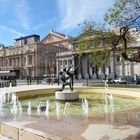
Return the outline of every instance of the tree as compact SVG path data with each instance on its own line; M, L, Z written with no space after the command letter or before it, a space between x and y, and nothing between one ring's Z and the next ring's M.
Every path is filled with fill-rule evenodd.
M128 53L130 49L128 47L128 41L127 36L132 28L136 28L136 30L140 30L140 0L117 0L112 8L108 10L105 16L105 21L111 25L113 25L117 27L120 27L119 38L118 37L118 42L120 42L120 39L123 46L123 50L121 54L124 59L130 61L140 62L140 47L136 49L135 50L135 54L134 52L130 54Z
M86 21L82 24L80 24L81 30L82 30L82 34L80 34L77 38L77 49L80 55L84 52L85 54L86 52L91 60L92 58L94 62L94 66L98 66L100 67L104 65L105 64L109 64L110 52L111 50L113 53L114 56L116 51L118 56L119 55L120 55L124 49L123 49L121 45L118 44L122 43L122 39L121 39L120 35L116 34L116 32L112 30L106 30L104 24L103 25L97 24L94 22L90 22ZM127 40L132 40L130 35L127 33L125 37L126 37ZM130 49L129 50L130 52Z
M82 33L76 38L77 49L79 53L79 55L80 57L82 53L83 55L83 52L88 54L89 58L94 60L94 65L97 66L101 66L106 63L107 63L109 57L109 51L112 46L111 47L112 43L111 37L112 38L117 36L114 33L110 32L105 32L104 29L104 25L99 25L94 22L90 22L86 21L84 23L80 24L81 30ZM111 43L108 43L109 42ZM105 45L102 45L103 44ZM102 59L99 59L100 58ZM103 61L100 61L101 60Z
M81 30L82 28L82 32L77 38L78 50L80 54L84 52L90 52L89 57L94 59L95 64L100 66L108 62L109 56L109 51L112 50L112 51L117 53L117 55L121 55L124 60L132 61L136 62L140 62L140 47L132 47L134 48L129 47L129 43L135 42L135 37L130 31L135 27L138 31L140 28L140 0L117 0L114 5L111 9L109 9L105 15L105 21L109 24L116 27L113 29L119 29L119 32L116 32L116 30L106 30L105 28L105 24L101 25L94 22L90 22L86 21L82 24L80 24Z

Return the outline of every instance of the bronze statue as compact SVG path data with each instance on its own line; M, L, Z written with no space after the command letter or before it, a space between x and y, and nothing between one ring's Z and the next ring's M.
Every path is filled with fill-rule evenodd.
M71 90L72 91L73 91L74 79L74 77L75 71L79 65L72 71L69 70L74 66L72 64L68 69L68 71L66 68L62 69L64 70L59 73L62 81L62 91L63 91L66 85L70 85L69 86Z
M69 86L72 91L71 82L69 81L70 77L66 77L64 70L59 73L60 75L60 77L62 81L62 91L63 91L66 85L70 85Z

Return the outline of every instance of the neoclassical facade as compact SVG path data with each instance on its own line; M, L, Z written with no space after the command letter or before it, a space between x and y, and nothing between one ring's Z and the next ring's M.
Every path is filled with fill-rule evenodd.
M121 64L120 62L122 58L118 55L117 56L117 52L112 52L114 51L110 50L108 64L104 65L99 67L94 64L94 60L90 60L88 56L88 55L90 52L90 50L85 52L79 57L77 57L76 45L76 41L74 40L72 40L73 47L72 47L71 51L63 52L59 54L59 58L62 60L60 64L56 66L58 67L62 66L63 67L67 66L67 67L71 64L73 64L76 69L77 65L78 67L75 71L75 78L80 79L88 79L86 78L93 79L102 79L106 77L107 76L113 78L128 76L136 76L134 75L140 76L140 63L125 61L124 60ZM140 33L138 32L134 29L133 29L129 31L133 36L135 39L135 41L128 44L129 45L127 46L133 50L133 53L138 53L140 58ZM69 60L72 60L70 63Z
M46 46L46 50L45 69L45 74L48 75L56 75L54 76L58 77L58 73L65 67L69 67L72 64L74 64L74 55L72 54L73 50L73 45L72 43L73 37L56 32L52 30L50 30L50 32L48 34L41 42L42 43Z
M108 65L104 65L100 67L98 67L94 64L94 60L90 60L87 55L91 52L90 51L84 52L83 53L81 57L77 57L76 44L76 42L73 37L66 35L60 33L52 30L50 30L50 31L41 41L39 35L33 35L22 37L15 39L15 43L14 45L9 47L5 47L4 45L0 45L0 71L9 71L14 72L16 73L16 77L19 78L25 77L28 75L35 77L46 75L49 76L54 76L58 77L59 73L63 68L67 67L67 68L71 65L73 65L72 70L73 70L77 67L75 71L75 78L80 79L84 79L88 78L93 79L103 79L107 74L109 78L110 77L114 78L122 76L132 76L136 75L140 76L140 63L130 62L126 61L123 63L119 63L121 59L117 54L115 54L110 50ZM136 38L135 42L129 44L129 47L132 48L134 53L140 51L140 33L135 30L134 30Z
M14 45L15 46L6 47L3 45L0 46L0 69L1 71L5 71L7 70L12 71L16 73L16 77L19 78L25 77L28 75L35 77L43 74L44 73L43 68L45 64L41 61L41 58L39 53L40 47L44 48L43 47L40 43L40 36L36 35L31 35L29 36L21 37L14 40L16 41Z
M50 32L41 41L39 35L33 35L22 37L15 39L15 41L16 41L14 45L9 47L5 47L4 45L0 45L0 71L9 71L14 72L16 73L16 77L18 78L27 77L25 76L29 75L32 77L36 77L45 75L52 76L57 76L59 72L60 69L65 66L66 67L74 61L73 56L69 57L68 63L64 61L64 58L58 56L63 52L66 58L66 56L65 52L67 51L71 52L73 45L72 47L71 41L72 37L50 30Z

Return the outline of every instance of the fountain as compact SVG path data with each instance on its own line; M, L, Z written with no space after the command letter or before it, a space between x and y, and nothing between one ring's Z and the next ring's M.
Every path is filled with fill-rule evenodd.
M79 100L70 102L66 101L57 101L52 94L47 95L47 90L46 93L46 98L45 96L31 99L23 100L19 103L17 96L13 93L8 94L4 92L5 88L1 90L0 99L0 116L4 112L0 118L4 119L10 116L12 121L10 123L15 122L21 124L25 123L29 123L29 125L24 125L27 127L41 131L45 133L50 134L49 133L54 135L59 133L62 136L68 134L72 134L76 133L81 135L87 128L87 126L91 127L93 125L102 126L103 123L103 128L98 128L106 130L104 125L110 125L110 133L112 129L111 123L117 126L118 128L120 119L123 118L127 124L127 114L125 111L131 107L125 108L128 102L128 101L125 102L124 98L113 96L108 88L108 84L105 82L105 88L100 90L102 94L95 93L95 88L88 89L89 92L83 92L87 90L83 90L81 94L79 94ZM128 99L134 106L134 99ZM138 99L135 104L140 106ZM139 116L139 111L135 117L137 119ZM12 115L8 112L10 107ZM70 139L75 139L79 137L73 137ZM23 110L24 115L18 115L22 113ZM27 109L22 110L22 107L24 107ZM3 116L8 114L9 116L5 117ZM118 108L118 104L122 103ZM131 120L130 115L128 120ZM91 133L95 131L90 130ZM34 90L33 92L34 96L35 94ZM115 111L115 117L113 116ZM36 123L32 123L33 120ZM115 130L118 130L115 126ZM121 129L121 133L122 131L125 129ZM114 107L114 102L115 104L115 110ZM123 110L125 110L123 115ZM134 115L132 119L134 120ZM14 116L14 121L12 120ZM49 89L48 93L50 93ZM11 102L7 104L7 102ZM126 118L122 117L126 116ZM25 112L27 115L26 117ZM24 138L25 140L25 135Z
M10 88L3 87L5 88L1 88L0 93L0 108L1 116L4 109L4 107L7 103L10 104L11 104L11 113L15 115L19 112L21 115L22 111L22 108L17 96L16 95L15 93L11 93L11 87L12 89L11 83L9 87Z
M34 90L32 94L36 98L18 101L18 98L15 93L11 93L5 88L1 89L0 100L0 118L5 120L6 119L12 120L10 123L15 123L15 122L30 128L35 129L43 132L43 138L45 133L50 134L54 136L60 134L58 135L64 136L64 139L67 139L65 135L69 135L71 138L68 139L81 139L82 133L87 129L96 124L98 126L103 126L97 130L102 129L106 130L104 126L110 125L110 132L112 132L112 124L114 125L116 130L118 126L123 125L123 120L127 124L128 120L136 120L140 116L138 111L136 116L131 116L126 114L129 109L133 110L134 104L136 107L140 107L139 100L135 101L128 98L126 102L124 98L113 96L112 95L114 91L111 93L106 82L104 89L100 88L101 94L96 93L96 88L84 88L86 89L81 88L81 94L75 95L72 85L72 79L68 78L71 82L67 81L67 75L65 77L66 82L62 84L62 91L56 91L54 97L54 94L49 94L55 89L49 90L45 90L46 96L40 92L40 96L36 96L38 93L36 95ZM63 96L62 101L57 101L56 98L58 92L59 96ZM65 83L67 86L67 82L70 87L70 90L64 90L64 85ZM129 99L129 105L131 101L132 105L131 109L130 106L126 107ZM70 135L79 134L80 138L76 136L75 138ZM76 101L72 101L75 100L73 96L77 96ZM89 131L94 133L93 128ZM32 132L28 135L31 135L37 131ZM66 92L66 96L62 95ZM24 135L24 139L26 139L25 133ZM26 108L22 110L22 107ZM25 129L26 131L31 129ZM114 107L114 102L115 104L115 110ZM24 95L29 95L25 93ZM130 117L127 119L128 115ZM119 125L119 120L121 123ZM128 123L130 126L130 121ZM123 128L121 131L125 130ZM70 99L69 96L72 96ZM120 121L121 118L124 118ZM122 117L126 116L126 118ZM23 114L25 115L18 115ZM129 127L126 125L127 128ZM13 118L14 116L14 122ZM115 116L114 114L115 111Z

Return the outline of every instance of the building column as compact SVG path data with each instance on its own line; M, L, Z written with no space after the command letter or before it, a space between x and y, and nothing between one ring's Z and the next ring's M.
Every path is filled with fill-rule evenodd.
M134 75L134 66L132 61L129 66L130 70L130 74L131 76Z
M79 65L78 69L77 67L77 72L78 80L81 80L82 78L82 66L81 57L76 59Z
M125 66L124 68L124 63L121 63L120 68L120 76L124 76L125 74L124 75Z
M89 69L90 69L88 56L86 53L86 58L87 62L86 60L87 64L87 68L86 79L89 79L90 78Z
M99 72L98 74L99 70L97 66L98 65L94 65L94 70L93 79L98 79L99 77Z
M115 66L116 68L115 63L115 55L114 51L111 51L110 54L110 62L111 70L111 74L110 74L112 78L116 78L116 73Z
M133 71L133 63L131 62L129 62L128 67L128 72L129 76L132 76L134 74Z

